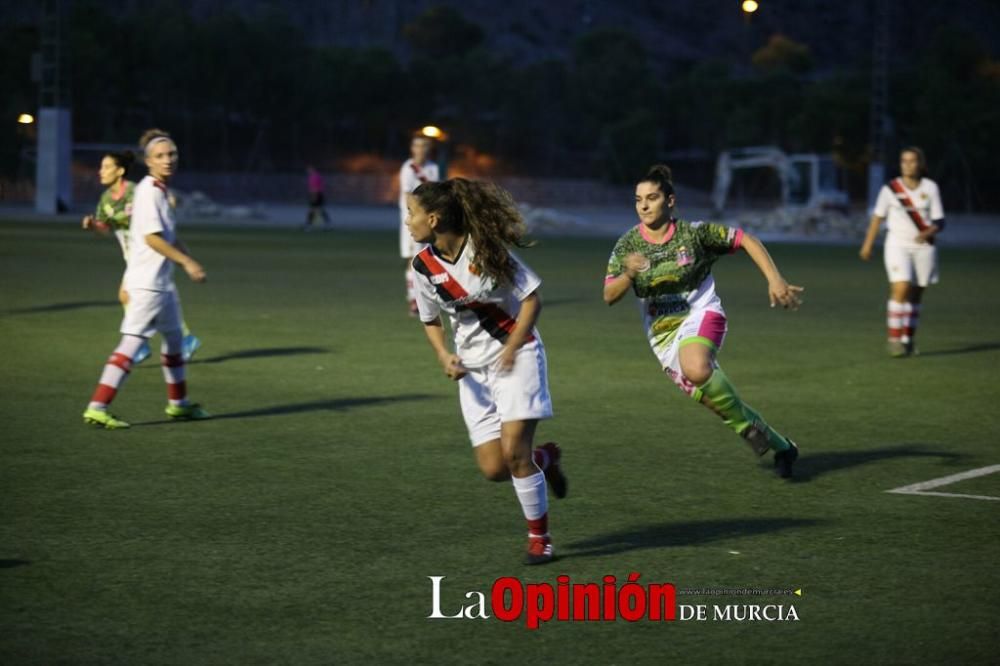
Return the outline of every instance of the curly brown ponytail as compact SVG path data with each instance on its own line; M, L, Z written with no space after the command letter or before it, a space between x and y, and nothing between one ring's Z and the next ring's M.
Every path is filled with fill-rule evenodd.
M437 214L446 228L456 233L469 234L475 250L475 264L482 275L492 278L498 285L512 284L517 269L509 253L509 247L527 247L532 244L523 239L526 229L523 219L512 197L507 191L492 183L456 178L440 183L423 183L412 192L426 212Z

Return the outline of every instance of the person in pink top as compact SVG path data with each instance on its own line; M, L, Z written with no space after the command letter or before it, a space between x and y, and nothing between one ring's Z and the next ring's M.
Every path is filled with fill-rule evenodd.
M309 231L314 228L317 215L321 216L323 220L323 229L330 229L331 223L329 216L324 207L324 182L322 177L318 171L311 165L306 167L307 179L307 186L309 197L309 207L305 224L303 226L303 231Z

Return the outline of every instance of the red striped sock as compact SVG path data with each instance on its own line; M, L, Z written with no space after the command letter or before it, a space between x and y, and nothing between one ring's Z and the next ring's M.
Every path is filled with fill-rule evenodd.
M171 404L176 406L183 405L186 401L186 392L185 369L183 358L181 354L167 354L161 354L161 363L165 380L167 385L168 400Z
M905 304L890 300L887 304L887 317L888 339L891 341L899 341L903 334L904 320L904 312Z
M547 512L537 519L528 519L527 521L529 532L529 537L536 538L540 538L548 536L548 518Z
M89 408L98 409L105 409L115 397L118 390L130 372L132 360L125 354L116 351L112 353L103 369L99 382L90 400Z

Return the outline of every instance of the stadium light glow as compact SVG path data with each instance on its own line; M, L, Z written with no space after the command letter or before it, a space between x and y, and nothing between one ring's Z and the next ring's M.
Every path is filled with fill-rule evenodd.
M20 124L27 125L33 124L35 119L31 114L25 113L23 113L18 116L17 122Z
M741 6L744 13L751 14L756 12L759 7L759 3L755 0L744 0Z
M428 125L421 129L421 134L424 136L435 139L442 139L444 136L444 132L439 128L435 126Z

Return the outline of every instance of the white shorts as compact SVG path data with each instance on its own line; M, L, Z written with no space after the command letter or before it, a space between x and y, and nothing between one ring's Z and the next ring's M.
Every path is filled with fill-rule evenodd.
M182 317L179 299L176 290L158 291L143 289L129 289L128 293L129 299L122 322L120 332L124 334L148 338L157 332L164 333L182 329Z
M717 353L722 348L727 331L727 319L722 311L702 309L704 310L692 310L680 325L672 342L658 352L654 350L665 372L677 386L687 394L692 394L696 387L683 376L679 357L680 349L688 344L697 343L703 344Z
M934 245L928 244L907 247L887 244L884 248L884 261L889 282L908 282L923 287L938 283L937 249Z
M478 446L500 438L501 424L505 422L551 418L553 413L547 381L547 367L544 348L540 341L536 340L523 345L517 352L513 369L508 373L497 372L495 363L483 368L469 369L467 374L459 381L460 405L472 445Z
M400 228L400 253L402 258L407 259L414 257L423 249L427 246L427 244L415 242L405 224L401 223Z

